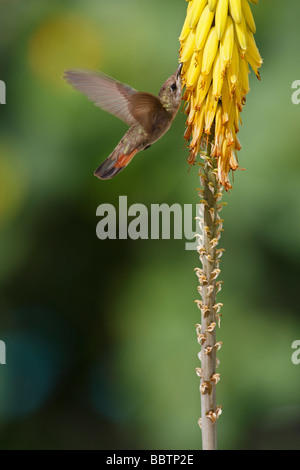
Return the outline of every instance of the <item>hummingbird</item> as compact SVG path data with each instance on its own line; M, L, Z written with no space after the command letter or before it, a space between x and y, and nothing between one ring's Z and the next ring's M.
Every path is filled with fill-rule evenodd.
M120 82L100 72L76 69L64 71L64 79L76 89L84 94L97 106L119 118L130 127L108 158L96 169L94 175L103 180L111 179L123 170L130 162L137 153L148 148L162 137L170 127L180 107L182 93L181 88L181 76L182 62L179 67L165 82L160 89L158 97L146 92L139 92L128 85Z

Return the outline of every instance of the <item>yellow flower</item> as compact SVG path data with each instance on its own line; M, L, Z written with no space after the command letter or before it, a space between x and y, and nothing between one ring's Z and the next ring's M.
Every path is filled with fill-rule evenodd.
M262 64L262 60L253 35L256 31L255 24L249 2L257 4L259 0L188 0L186 18L179 39L181 44L180 51L180 60L183 64L182 75L182 81L185 88L184 99L187 103L185 111L188 116L184 138L190 142L189 146L190 152L188 160L190 164L194 164L198 154L211 134L213 139L212 156L218 158L218 180L228 190L231 186L228 175L230 170L235 170L238 166L236 152L241 149L237 135L241 121L240 114L246 101L246 96L249 91L249 64L260 80L259 69Z

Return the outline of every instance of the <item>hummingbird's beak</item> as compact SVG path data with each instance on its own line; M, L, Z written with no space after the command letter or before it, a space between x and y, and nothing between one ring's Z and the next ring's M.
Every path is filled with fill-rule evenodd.
M176 77L179 78L179 76L180 76L183 65L183 63L180 63L178 68L176 72Z

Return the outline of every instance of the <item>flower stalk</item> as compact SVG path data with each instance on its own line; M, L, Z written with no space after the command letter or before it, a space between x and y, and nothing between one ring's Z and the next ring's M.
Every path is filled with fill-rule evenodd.
M199 358L201 362L201 368L197 368L196 371L200 378L201 412L199 423L202 430L202 450L217 450L217 420L221 412L221 407L217 407L216 394L216 386L220 379L220 375L216 373L217 365L217 352L223 344L219 340L217 343L216 332L217 328L220 324L220 314L221 304L216 303L216 296L221 288L221 283L218 279L220 273L219 264L223 250L217 249L222 229L222 220L219 214L223 206L220 202L222 196L223 188L218 181L217 175L218 171L216 158L211 156L212 142L208 141L206 149L200 154L204 161L201 165L200 178L202 189L198 192L201 198L200 211L198 219L200 232L198 236L198 245L197 249L203 269L196 268L196 272L199 282L198 290L202 299L196 301L201 313L201 324L196 324L197 339L201 347Z
M185 91L183 96L187 118L184 137L189 149L188 161L190 165L200 164L200 178L202 188L199 193L201 200L199 219L198 251L202 267L195 269L199 282L198 290L202 300L196 301L201 313L201 324L196 325L198 342L201 346L199 357L201 361L201 368L195 369L200 378L201 416L199 423L202 429L202 442L204 450L215 450L217 446L217 420L222 411L216 401L216 386L221 376L216 372L217 362L217 352L222 344L216 337L216 331L220 323L220 311L222 304L216 302L216 296L221 288L219 263L223 250L218 248L223 222L219 215L223 191L232 188L228 173L235 171L238 167L237 151L242 149L237 136L241 122L241 113L246 102L246 96L250 90L249 83L250 65L258 79L260 79L259 69L263 63L254 38L256 28L250 4L257 4L259 0L187 0L187 12L180 36L180 61L182 65L182 81ZM199 155L201 160L196 161Z

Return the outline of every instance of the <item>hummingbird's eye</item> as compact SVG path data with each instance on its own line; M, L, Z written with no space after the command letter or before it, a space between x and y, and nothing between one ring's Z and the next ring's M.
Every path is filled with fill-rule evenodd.
M176 91L177 87L176 83L173 83L170 87L172 91Z

